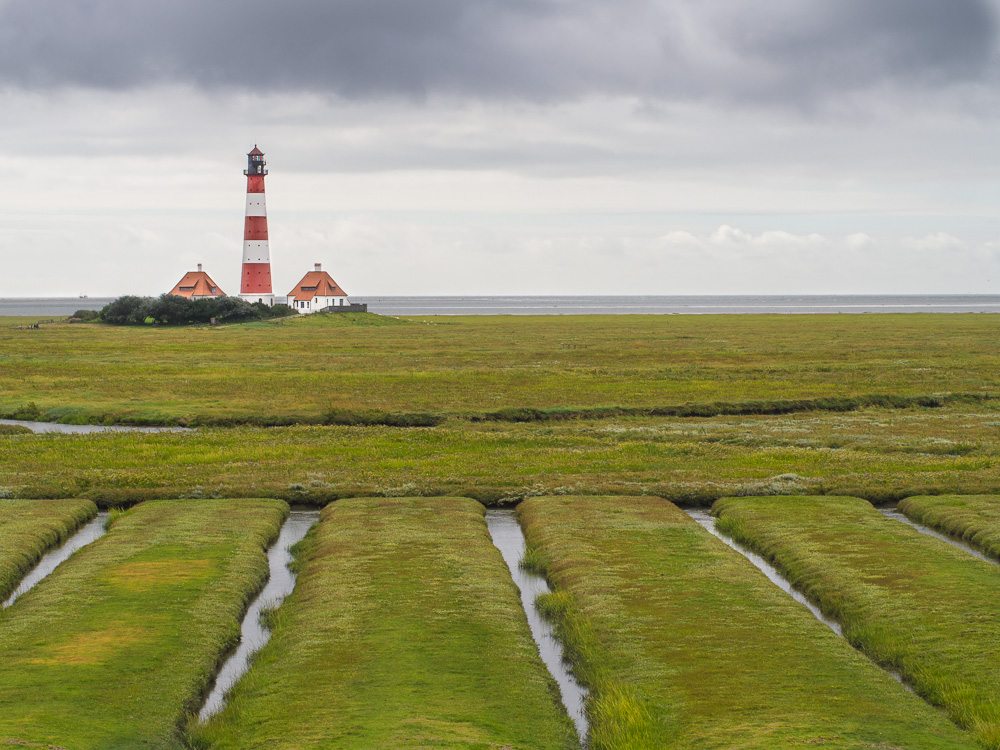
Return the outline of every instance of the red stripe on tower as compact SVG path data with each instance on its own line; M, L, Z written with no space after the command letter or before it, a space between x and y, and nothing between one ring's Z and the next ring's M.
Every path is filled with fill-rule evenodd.
M256 146L248 155L248 166L244 173L247 177L247 192L244 239L240 297L252 302L262 302L272 306L274 301L272 288L266 210L264 178L267 173L263 152Z

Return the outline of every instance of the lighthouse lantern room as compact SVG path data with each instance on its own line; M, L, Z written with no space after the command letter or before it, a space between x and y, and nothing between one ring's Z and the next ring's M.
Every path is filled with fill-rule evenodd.
M247 194L240 297L250 302L261 302L270 306L274 304L271 276L266 209L264 178L267 174L266 163L263 152L256 146L248 155L248 165L244 173L247 177Z

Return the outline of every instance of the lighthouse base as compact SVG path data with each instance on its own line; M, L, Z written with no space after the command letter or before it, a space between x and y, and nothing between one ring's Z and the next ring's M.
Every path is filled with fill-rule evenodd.
M251 293L242 293L237 295L248 302L253 303L260 302L270 307L276 304L283 304L287 299L276 298L276 296L272 294L265 294L259 293L255 294Z

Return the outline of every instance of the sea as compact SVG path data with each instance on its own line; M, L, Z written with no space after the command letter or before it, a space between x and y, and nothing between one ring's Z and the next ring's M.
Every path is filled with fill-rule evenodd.
M353 302L366 303L370 312L388 315L514 315L667 314L839 314L912 313L1000 313L1000 295L748 295L734 296L692 295L688 296L386 296L350 297ZM52 298L0 298L0 316L38 316L67 317L79 309L99 310L114 298Z

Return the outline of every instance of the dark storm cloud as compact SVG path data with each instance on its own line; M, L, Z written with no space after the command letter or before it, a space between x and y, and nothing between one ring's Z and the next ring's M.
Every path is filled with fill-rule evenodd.
M551 100L593 94L657 97L807 101L879 85L911 87L980 80L992 74L996 20L989 0L529 0L239 0L177 0L155 4L125 0L0 0L0 81L22 87L77 86L117 89L160 83L192 84L198 87L310 91L349 97L450 95Z

